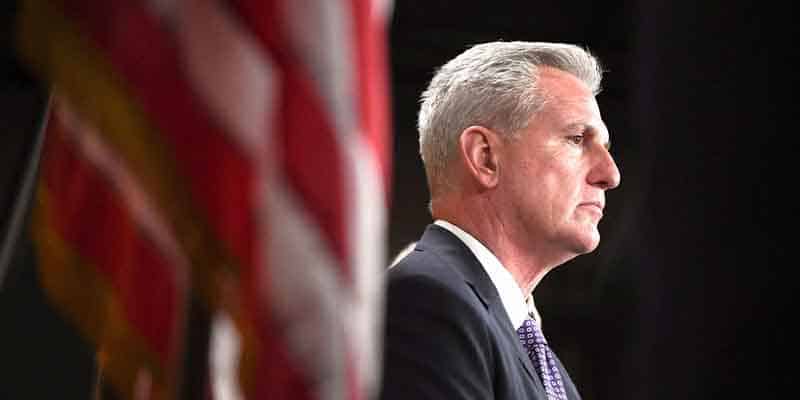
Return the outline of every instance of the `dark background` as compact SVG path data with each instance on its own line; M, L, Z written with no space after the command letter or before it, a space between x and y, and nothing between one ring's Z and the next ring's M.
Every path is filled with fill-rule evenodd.
M566 364L585 399L664 399L775 398L787 393L796 368L793 268L795 195L788 195L797 180L792 174L796 136L794 88L792 5L776 6L766 2L614 1L558 2L412 1L397 0L389 33L395 140L390 236L391 254L418 237L429 221L427 190L418 151L415 126L418 96L437 67L472 44L492 40L535 40L573 42L589 48L603 61L607 71L599 102L614 143L612 151L622 172L622 186L609 193L606 216L600 226L604 239L596 252L574 260L550 273L535 291L548 339ZM92 366L69 361L90 353L43 304L33 285L34 274L22 239L0 295L0 399L7 392L13 398L41 398L32 394L62 393L68 399ZM5 231L44 96L17 65L10 48L12 6L4 6L4 49L2 53L0 107L0 227Z
M578 258L548 275L537 289L536 296L548 337L587 399L663 399L776 398L787 389L795 367L794 330L789 328L795 285L790 273L794 267L778 231L798 207L782 191L794 185L785 169L796 125L789 122L794 112L791 54L796 48L791 35L793 6L762 2L626 1L562 2L438 1L397 1L391 39L395 122L395 176L390 247L395 251L416 238L429 221L424 173L417 152L415 124L418 96L437 67L474 43L498 39L564 41L586 46L603 60L607 71L598 101L612 135L613 153L622 172L622 186L608 194L608 211L600 227L603 239L596 253Z

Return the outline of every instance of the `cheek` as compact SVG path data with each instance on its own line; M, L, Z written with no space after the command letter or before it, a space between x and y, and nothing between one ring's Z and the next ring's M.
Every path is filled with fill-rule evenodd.
M524 208L528 213L539 214L538 219L546 220L548 225L558 225L569 219L577 204L583 186L579 177L580 160L570 148L546 153L539 152L536 157L527 157L519 160L513 172L513 195L515 206Z
M569 159L557 160L549 164L541 171L538 185L546 187L552 198L557 202L562 203L572 201L579 196L579 192L583 189L583 181L580 176L578 164Z
M570 220L574 215L576 209L581 200L583 187L582 181L579 177L573 170L560 168L552 170L550 174L545 175L541 187L547 189L547 198L543 200L549 204L551 214L554 220L561 221Z

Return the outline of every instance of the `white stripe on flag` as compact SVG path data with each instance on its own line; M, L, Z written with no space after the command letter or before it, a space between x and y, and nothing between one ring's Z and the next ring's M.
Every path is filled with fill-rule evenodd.
M270 244L267 250L269 269L265 281L268 286L262 292L272 294L268 301L277 316L292 354L309 377L317 399L346 399L345 354L346 345L343 326L352 322L346 312L344 294L348 290L342 287L336 259L325 242L319 230L304 210L297 206L302 203L289 192L287 184L279 179L275 179L263 186L268 212Z
M268 126L276 99L275 65L250 33L238 25L230 13L215 0L185 0L176 22L176 32L187 77L194 89L216 119L239 145L240 149L259 165L265 156L266 137L269 133Z
M352 218L349 228L351 251L353 256L354 286L349 301L349 323L346 327L355 358L358 388L368 400L377 394L381 364L382 340L382 313L384 302L384 269L386 261L386 208L384 186L377 160L363 140L364 135L352 135L349 145L345 146L349 166L346 170L353 176L347 181L351 186L347 192L353 193L349 204Z
M113 187L119 194L120 199L127 208L136 223L156 246L160 253L168 261L163 264L169 267L174 267L170 272L175 276L177 287L182 288L188 287L188 261L165 219L161 215L145 189L128 169L123 160L100 139L100 134L89 121L84 120L75 112L71 109L68 100L56 95L53 110L55 115L75 142L78 150L84 158L96 167L109 181Z
M312 79L316 92L322 100L328 120L332 122L333 127L341 147L345 146L341 138L357 134L357 116L358 92L354 75L355 68L353 64L354 54L352 46L354 35L352 12L347 1L309 0L293 0L284 2L287 36L291 42L287 44L300 56L307 73Z

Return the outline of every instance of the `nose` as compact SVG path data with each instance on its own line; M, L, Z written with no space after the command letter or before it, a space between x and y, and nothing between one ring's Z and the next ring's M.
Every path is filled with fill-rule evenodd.
M587 178L589 183L594 186L600 187L604 190L608 190L613 189L619 186L621 179L621 175L617 165L609 151L604 147L600 147L598 154L599 154L598 158L595 163Z

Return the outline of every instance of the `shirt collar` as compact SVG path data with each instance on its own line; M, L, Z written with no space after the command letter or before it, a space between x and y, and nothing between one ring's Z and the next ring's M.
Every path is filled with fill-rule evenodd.
M499 294L505 310L515 329L519 328L525 320L533 316L536 323L542 324L531 295L526 299L521 289L509 271L504 267L500 261L490 250L474 237L455 225L439 218L434 224L448 230L463 242L475 256L486 272Z

